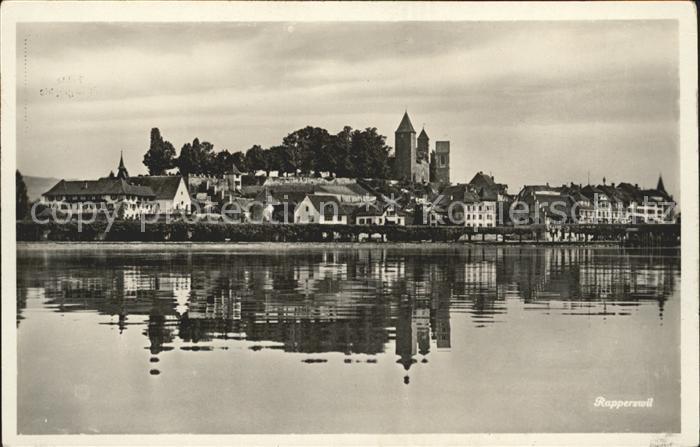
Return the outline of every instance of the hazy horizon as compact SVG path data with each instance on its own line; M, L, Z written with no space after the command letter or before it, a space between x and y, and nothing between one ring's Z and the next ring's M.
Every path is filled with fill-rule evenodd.
M147 173L141 161L149 145L150 129L155 126L178 150L196 137L213 143L216 150L245 151L256 143L266 147L278 144L287 133L308 125L322 127L335 134L346 124L355 128L376 127L393 148L395 131L406 108L417 131L424 125L433 150L436 140L451 140L451 177L454 182L468 182L477 170L491 173L514 194L525 184L587 183L626 181L654 188L660 173L669 192L680 198L679 133L679 71L677 21L490 22L118 23L35 23L18 25L17 82L17 166L24 175L61 178L98 178L116 169L121 149L130 174Z

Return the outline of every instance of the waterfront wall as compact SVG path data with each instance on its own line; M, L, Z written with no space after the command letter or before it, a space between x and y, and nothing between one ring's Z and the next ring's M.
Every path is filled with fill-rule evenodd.
M511 227L476 228L456 226L449 227L407 226L330 225L318 224L233 224L218 222L202 222L190 223L181 221L168 223L151 223L143 225L138 221L114 221L111 226L106 222L97 221L80 225L76 222L41 224L29 221L20 221L16 225L18 241L132 241L155 242L178 241L211 242L306 242L379 240L389 242L418 242L422 241L449 242L459 240L477 242L543 242L576 243L599 242L624 243L635 245L680 245L680 225L640 225L633 227L617 225L574 226L563 226L553 229L538 225ZM556 239L552 237L553 230L557 235Z

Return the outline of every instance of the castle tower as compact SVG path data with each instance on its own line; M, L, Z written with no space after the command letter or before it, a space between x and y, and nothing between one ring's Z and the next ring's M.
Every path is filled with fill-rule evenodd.
M424 128L423 128L417 139L417 162L424 161L428 162L429 158L429 138Z
M435 178L431 179L432 181L444 184L450 184L450 141L437 141L435 150L433 154L434 172Z
M406 111L395 133L395 147L396 177L400 180L404 180L413 181L413 174L417 153L416 138L416 134L409 117Z

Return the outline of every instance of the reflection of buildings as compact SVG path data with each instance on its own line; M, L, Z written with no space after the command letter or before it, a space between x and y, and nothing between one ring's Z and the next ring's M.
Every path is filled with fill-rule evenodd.
M376 355L393 347L399 363L407 370L416 363L427 361L431 351L452 348L451 330L464 319L455 319L456 313L470 316L465 320L477 328L507 320L508 298L525 303L564 302L569 312L582 311L608 315L647 302L657 302L661 315L666 299L673 293L679 270L678 257L629 252L616 248L539 248L507 247L459 248L447 251L388 248L379 249L290 251L283 256L256 254L173 253L163 263L162 254L48 258L18 257L18 324L27 300L40 295L46 306L58 312L94 311L123 331L137 324L147 339L145 346L154 356L184 343L207 343L219 340L246 340L255 349L278 349L288 352L318 353L329 352Z

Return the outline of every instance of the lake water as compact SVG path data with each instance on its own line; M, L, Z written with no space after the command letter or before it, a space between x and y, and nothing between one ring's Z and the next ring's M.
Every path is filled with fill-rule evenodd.
M75 249L19 247L17 260L18 390L18 431L23 434L70 433L304 433L635 432L674 432L680 430L680 259L678 251L641 251L594 247L458 246L319 248L303 245L262 248L180 247L175 249L144 245L142 249ZM609 409L593 405L599 395L608 399L653 400L652 408Z

